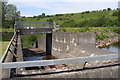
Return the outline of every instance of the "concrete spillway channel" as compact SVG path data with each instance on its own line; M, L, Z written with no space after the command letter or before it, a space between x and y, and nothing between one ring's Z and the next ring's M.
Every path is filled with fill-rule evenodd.
M32 78L60 78L58 77L65 78L108 78L118 78L118 69L119 65L118 63L118 59L113 59L115 60L106 60L100 61L86 62L70 64L53 65L49 66L42 66L22 68L17 68L16 71L15 77ZM72 58L81 57L85 57L89 56L89 57L102 55L109 54L117 54L117 53L106 51L99 49L95 48L93 45L85 44L79 44L75 47L76 46L71 47L72 49L62 54L58 52L57 54L50 55L48 56L44 50L39 48L23 49L22 49L20 45L18 46L20 50L20 52L18 49L19 55L18 53L19 59L18 57L17 61L23 61L40 60L44 60L57 59ZM63 45L65 44L61 43L59 44L63 44ZM56 48L58 44L59 45L58 43L56 46ZM59 42L58 40L57 42ZM19 44L21 44L20 42ZM54 45L53 43L52 45ZM21 55L20 53L21 51ZM54 55L56 56L53 56Z
M17 54L18 58L16 60L17 62L26 61L42 60L58 59L53 56L51 55L46 55L46 52L44 50L37 48L23 49L22 50L21 44L21 40L19 35L18 40L18 47ZM38 67L40 66L35 67L31 67L21 68L16 68L16 72L14 76L18 77L19 76L20 77L24 75L30 75L46 72L47 70L50 71L48 70L52 71L53 69L57 69L63 67L67 67L67 65L63 64L61 65L54 65L46 66L42 66Z
M62 59L72 58L83 57L88 57L104 55L115 54L119 54L117 53L111 52L102 50L97 48L95 48L94 42L95 36L94 38L93 34L87 33L63 33L57 32L52 34L52 43L51 46L53 47L48 49L52 49L52 54L50 55L46 55L46 53L45 49L48 44L47 45L44 43L42 42L45 42L50 39L48 38L46 39L44 35L39 39L38 40L38 48L22 49L21 44L21 40L19 35L18 37L17 50L17 54L18 58L16 58L16 62L22 62L31 61L35 60L35 61L39 60L43 60ZM16 71L13 77L21 78L118 78L118 72L119 64L118 59L108 59L110 60L105 60L88 62L84 62L65 64L58 65L42 66L30 67L20 68L16 68ZM92 42L94 44L89 44ZM48 34L47 36L49 36Z

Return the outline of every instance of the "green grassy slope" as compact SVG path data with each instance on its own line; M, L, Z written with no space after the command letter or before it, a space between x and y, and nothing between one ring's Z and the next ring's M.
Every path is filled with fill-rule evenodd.
M119 27L83 27L81 28L61 28L60 31L63 32L95 32L96 34L96 40L103 40L108 38L115 37L115 36L116 33L120 33L120 31Z
M59 30L62 32L95 32L96 34L96 40L103 40L110 37L114 37L114 34L119 33L120 35L120 31L119 27L120 23L118 23L118 16L116 15L119 14L118 11L116 10L113 10L109 11L95 11L87 12L75 13L61 14L51 15L47 15L44 17L43 18L39 17L41 15L37 16L31 17L22 18L23 21L51 21L49 20L55 21L59 26L60 24L61 29ZM116 13L117 11L117 14L115 14Z
M53 15L47 16L43 18L39 18L35 17L37 18L30 17L24 18L21 20L28 21L49 21L47 20L51 19L61 26L62 27L74 27L80 23L84 21L91 20L95 20L93 22L102 17L103 17L109 20L113 21L117 20L117 16L113 16L113 13L117 11L115 10L113 11L95 11L94 13L94 11L87 13L73 13L67 14L57 15ZM73 25L74 24L76 25Z

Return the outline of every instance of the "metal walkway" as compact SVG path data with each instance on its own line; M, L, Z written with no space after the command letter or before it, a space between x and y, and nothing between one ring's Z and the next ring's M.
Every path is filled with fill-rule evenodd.
M60 26L58 24L57 26L55 22L40 22L26 21L16 21L15 26L15 31L19 33L21 35L25 35L38 34L42 34L40 33L44 34L43 33L47 34L48 33L52 33L54 31L60 30L59 29Z

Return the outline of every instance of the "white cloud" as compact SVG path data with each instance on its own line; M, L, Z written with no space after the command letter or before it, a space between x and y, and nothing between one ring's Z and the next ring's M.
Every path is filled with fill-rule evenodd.
M8 0L11 2L118 2L120 0Z

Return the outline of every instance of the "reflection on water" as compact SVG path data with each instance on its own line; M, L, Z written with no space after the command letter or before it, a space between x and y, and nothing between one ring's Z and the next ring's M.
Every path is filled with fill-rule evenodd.
M117 43L114 43L108 46L101 48L104 50L106 50L114 52L120 53L120 42L115 42Z

